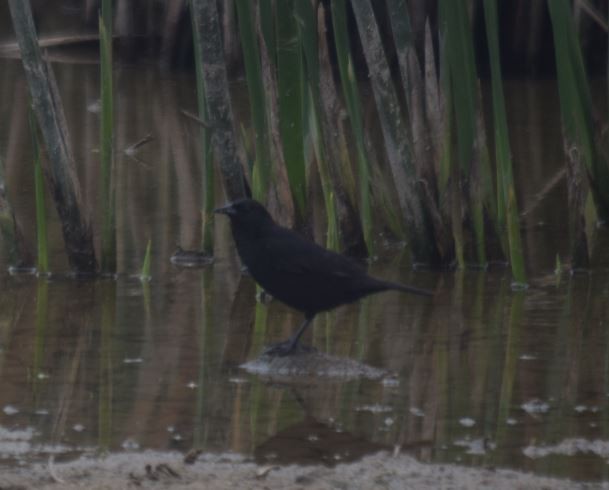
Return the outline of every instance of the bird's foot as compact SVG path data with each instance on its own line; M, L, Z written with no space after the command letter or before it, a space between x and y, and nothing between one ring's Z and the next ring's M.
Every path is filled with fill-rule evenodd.
M284 356L314 352L318 351L314 347L292 342L289 338L288 340L267 346L263 353L264 356L277 357L286 357Z

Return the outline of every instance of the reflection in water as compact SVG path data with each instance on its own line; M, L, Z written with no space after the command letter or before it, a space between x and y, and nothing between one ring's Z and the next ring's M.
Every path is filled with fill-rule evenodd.
M239 275L230 258L221 256L213 267L200 271L171 269L166 277L145 286L135 280L84 282L1 275L3 290L0 318L0 464L35 459L56 452L64 456L84 451L154 449L238 451L271 462L332 462L351 459L382 448L400 448L428 461L459 461L471 464L517 467L576 478L603 478L606 456L598 447L607 441L607 374L597 368L606 362L609 276L574 276L559 286L532 287L528 292L511 292L506 271L466 272L442 276L432 305L396 293L380 296L320 317L307 339L320 351L359 360L396 374L382 379L307 377L278 382L246 373L239 365L258 356L261 345L273 342L299 321L290 310L275 302L254 305L254 284L245 276L237 286L225 280ZM436 274L401 269L404 279L430 284ZM376 263L374 274L395 277L396 268L389 263ZM266 322L261 336L256 322ZM365 316L368 329L361 329L361 317Z
M250 278L242 276L227 228L218 223L215 263L203 269L178 269L168 261L177 246L196 250L200 240L200 174L197 163L198 129L179 116L179 109L195 107L194 86L189 78L161 79L151 71L122 66L117 73L117 208L119 280L80 282L58 276L43 278L7 275L9 246L0 238L0 466L44 458L55 452L58 459L86 452L156 449L235 451L266 460L275 453L279 462L329 462L352 458L382 448L406 450L425 461L455 461L475 465L512 467L572 478L598 479L607 477L609 429L609 336L609 273L599 267L590 274L544 278L554 267L556 253L563 253L564 219L553 211L560 208L560 188L526 217L528 258L533 280L529 291L512 292L507 270L445 272L413 271L397 257L374 262L371 272L376 276L437 290L432 301L389 292L319 316L305 339L321 352L359 362L394 374L380 379L296 378L280 383L241 370L242 363L256 359L265 346L292 333L301 316L275 302L266 305L256 301L256 288ZM33 179L23 92L17 62L2 61L0 146L10 200L27 243L34 243ZM63 65L56 69L90 209L97 214L98 115L87 110L98 94L96 67ZM516 131L515 160L535 161L535 172L521 176L525 181L523 200L531 199L554 172L559 150L551 140L558 128L546 128L547 116L539 124L539 107L529 101L548 105L547 87L527 87L528 103L511 116ZM66 270L57 218L51 215L51 271ZM153 281L145 285L127 275L140 269L148 237L153 243ZM121 151L151 132L155 140L139 148L136 160ZM549 144L530 143L533 131ZM532 152L522 158L525 145Z
M321 463L331 466L341 463L356 461L366 455L390 448L381 444L375 443L363 437L357 437L347 431L337 430L330 426L310 418L305 418L278 432L255 448L254 457L258 464L317 464Z

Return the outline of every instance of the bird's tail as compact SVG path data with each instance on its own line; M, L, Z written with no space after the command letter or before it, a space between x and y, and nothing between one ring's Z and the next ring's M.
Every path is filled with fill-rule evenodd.
M383 281L388 289L392 289L410 293L425 296L433 296L434 293L431 291L410 286L392 282L387 281Z

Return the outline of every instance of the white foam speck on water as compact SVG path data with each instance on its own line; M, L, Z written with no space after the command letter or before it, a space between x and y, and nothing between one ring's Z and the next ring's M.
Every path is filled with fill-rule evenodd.
M32 439L35 433L33 428L29 427L22 429L18 429L10 430L4 427L0 426L0 441L4 442L8 440L15 441L28 441Z
M465 448L468 455L484 455L490 450L495 449L496 445L494 443L482 438L478 438L474 439L464 438L466 439L460 439L453 442L453 445Z
M143 359L141 358L124 358L123 361L124 364L138 364L143 362Z
M528 457L534 459L540 458L552 455L572 456L581 453L591 453L603 458L609 458L609 441L605 440L590 440L582 438L568 438L555 445L529 445L523 449L523 454Z
M574 407L574 410L578 413L583 413L587 412L596 413L599 411L599 407L597 406L578 405Z
M413 415L417 417L424 417L425 414L424 411L417 407L410 407L409 410L409 412Z
M128 437L121 445L122 448L129 451L134 451L139 449L140 447L139 443L133 439L129 438Z
M535 360L538 358L534 355L527 354L523 354L520 356L520 360L525 361L530 361Z
M389 375L391 376L384 377L382 380L382 385L387 388L395 388L399 387L400 382L397 376Z
M541 400L537 399L532 399L527 402L522 404L521 407L524 411L530 414L543 414L548 412L550 408L549 404Z
M12 405L6 405L5 407L4 405L3 411L5 414L10 416L19 413L19 409Z
M4 427L0 426L0 459L6 459L20 457L33 454L60 454L74 449L74 448L59 444L37 444L32 441L36 434L35 430L30 427L22 429L16 429L10 430Z
M381 413L385 413L390 412L393 410L390 406L377 404L372 404L370 405L362 405L355 408L355 411L362 412Z

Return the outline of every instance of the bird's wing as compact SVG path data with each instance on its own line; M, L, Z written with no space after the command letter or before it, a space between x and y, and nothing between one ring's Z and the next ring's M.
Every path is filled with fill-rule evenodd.
M271 258L271 266L278 271L289 274L300 275L315 274L319 277L351 277L365 273L364 269L348 258L342 255L329 251L289 230L281 229L280 233L274 234L266 240L266 248Z

